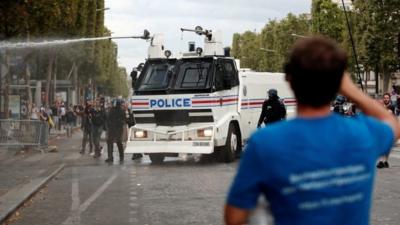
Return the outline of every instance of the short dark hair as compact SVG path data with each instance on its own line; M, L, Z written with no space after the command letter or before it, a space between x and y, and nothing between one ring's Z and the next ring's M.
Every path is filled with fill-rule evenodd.
M386 95L390 97L391 97L391 94L387 92L385 93L384 93L383 97L387 96Z
M339 47L336 42L326 38L321 37L303 38L295 44L292 49L285 67L286 78L290 83L298 103L304 105L315 107L320 107L329 104L335 97L339 90L343 74L347 67L347 53Z

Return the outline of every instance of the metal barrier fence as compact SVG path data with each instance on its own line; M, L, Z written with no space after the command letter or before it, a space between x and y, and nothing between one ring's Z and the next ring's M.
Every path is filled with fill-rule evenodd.
M48 144L49 132L49 128L48 123L43 121L37 120L0 120L0 146L47 146Z

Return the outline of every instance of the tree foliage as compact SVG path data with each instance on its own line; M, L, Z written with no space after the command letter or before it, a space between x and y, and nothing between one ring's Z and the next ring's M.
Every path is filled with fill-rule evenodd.
M270 20L264 27L260 33L248 31L242 34L234 34L232 46L232 51L233 55L241 60L241 66L250 68L259 71L282 71L282 65L284 64L285 58L291 46L295 41L298 38L291 35L296 34L308 35L310 32L310 23L307 15L302 15L296 16L292 14L288 14L286 18L282 20Z
M348 29L343 8L330 0L313 0L312 4L311 15L306 14L298 15L289 14L284 18L280 20L269 20L260 33L248 31L242 34L233 34L232 51L233 55L241 60L241 66L250 68L259 71L267 71L282 72L282 68L289 49L297 39L312 35L320 35L328 37L335 40L347 50L349 57L349 68L350 72L356 72L355 65L355 56L351 45L349 29ZM348 12L350 27L350 31L354 39L358 62L365 71L376 71L384 79L384 91L388 91L388 85L390 77L392 73L399 70L399 64L400 60L398 50L400 36L400 1L396 0L353 0L353 6Z
M0 41L33 41L76 38L110 36L110 32L104 25L104 11L98 10L104 8L104 0L15 0L11 1L0 1ZM118 92L127 88L127 82L109 82L114 79L120 80L121 72L117 60L117 44L108 40L103 41L77 43L72 45L37 49L9 50L7 52L9 56L17 55L25 57L25 62L32 64L32 79L46 79L49 83L51 79L70 79L81 89L86 88L90 82L95 81L97 86L107 86L107 93L101 93L108 95ZM71 75L71 70L76 65L76 77ZM50 96L51 92L46 94Z

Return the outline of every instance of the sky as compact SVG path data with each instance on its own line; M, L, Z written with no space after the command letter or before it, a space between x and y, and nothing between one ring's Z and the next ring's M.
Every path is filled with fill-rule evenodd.
M186 32L182 34L180 27L194 29L195 26L200 25L203 29L218 30L223 31L224 46L231 46L233 33L242 33L249 30L259 32L270 19L280 19L285 17L289 13L299 14L304 13L309 13L311 6L311 0L106 0L106 7L111 8L105 12L105 24L111 31L113 36L124 36L141 35L144 29L149 30L151 34L160 33L164 35L164 43L165 49L171 50L173 55L182 52L187 52L188 41L196 41L196 47L203 47L203 38L191 33ZM132 68L145 61L149 44L145 41L140 39L121 39L115 40L118 45L118 60L119 64L127 69L128 73L132 70Z

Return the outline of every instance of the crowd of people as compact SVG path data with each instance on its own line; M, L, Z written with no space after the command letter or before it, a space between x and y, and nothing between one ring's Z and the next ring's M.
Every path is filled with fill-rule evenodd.
M79 154L85 154L87 147L89 147L88 153L95 158L101 157L103 147L100 143L103 132L106 134L108 158L105 160L109 163L113 161L113 144L116 143L119 151L120 162L124 162L124 151L127 138L127 129L135 124L133 115L127 103L120 99L117 99L112 102L106 103L102 97L96 98L98 99L86 101L85 105L68 105L63 102L59 104L54 104L50 107L42 106L39 108L33 102L30 114L30 120L37 120L48 127L47 133L42 136L47 138L51 130L65 130L67 137L72 137L73 129L80 127L83 133L82 144ZM142 154L132 154L132 160L142 158Z
M45 105L39 107L34 103L32 103L31 110L26 116L31 120L36 121L40 121L40 127L37 128L40 129L40 136L39 140L42 146L47 144L48 139L49 135L52 130L56 130L60 131L65 129L68 137L71 137L73 127L76 127L80 121L78 114L82 107L69 105L68 106L63 102L59 104L54 104L50 107Z
M71 136L71 132L72 128L77 126L80 122L79 113L84 107L76 105L75 106L71 105L68 106L63 102L59 104L54 104L50 107L44 105L38 108L35 103L32 104L32 108L30 114L30 120L40 120L48 123L49 131L52 129L59 130L65 129L67 132L67 136Z
M135 124L135 121L132 113L128 106L128 104L119 99L114 100L112 103L105 104L104 100L100 99L97 99L93 101L87 101L85 107L78 114L81 118L81 126L83 133L82 146L80 151L81 155L86 153L87 146L89 146L89 154L92 154L94 158L98 158L101 156L103 147L100 145L102 132L106 132L107 152L107 157L106 162L111 164L114 160L113 155L113 147L115 142L117 146L119 154L119 160L122 164L124 160L124 144L127 139L127 129ZM143 156L140 154L133 154L132 160L137 159Z

